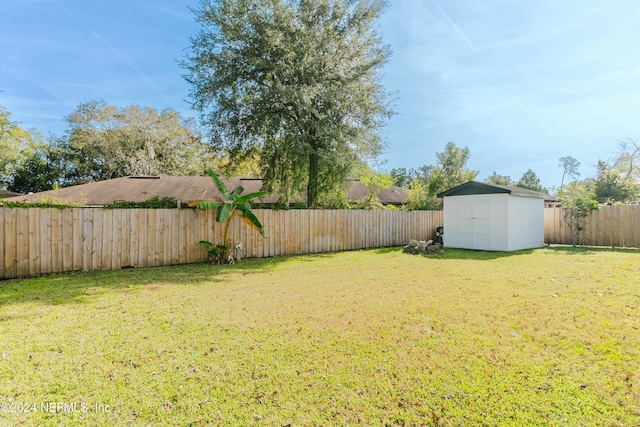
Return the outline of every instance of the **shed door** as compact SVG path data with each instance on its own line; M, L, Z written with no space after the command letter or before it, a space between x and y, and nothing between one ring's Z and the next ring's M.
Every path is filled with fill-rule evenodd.
M461 248L476 249L480 249L485 250L490 248L490 201L478 201L476 202L463 202L459 204L459 240Z

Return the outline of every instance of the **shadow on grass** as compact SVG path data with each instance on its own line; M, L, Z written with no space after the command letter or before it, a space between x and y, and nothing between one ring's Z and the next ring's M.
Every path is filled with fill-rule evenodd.
M283 256L283 258L290 259L294 259L303 262L311 262L318 259L322 259L333 258L338 254L342 252L349 252L347 251L331 251L333 252L312 253Z
M533 252L533 249L524 250L509 252L505 252L483 251L452 248L448 248L443 252L433 254L417 255L407 254L407 256L422 256L427 258L442 259L454 259L477 260L491 260L508 257L530 254ZM402 253L404 247L392 247L386 248L375 249L374 252L382 254L393 253Z
M509 257L531 254L537 250L549 251L558 253L569 254L591 255L606 252L616 252L628 254L636 254L640 255L640 249L636 248L621 248L599 247L581 246L573 247L569 245L553 245L542 248L521 250L510 252L484 251L452 248L448 248L445 252L427 255L420 255L428 258L441 259L476 260L492 260ZM401 253L403 248L401 247L396 247L392 248L381 248L374 251L381 254L394 252Z
M28 302L51 305L60 305L88 302L88 297L110 290L123 290L157 284L190 285L208 283L223 283L228 275L236 273L244 275L269 271L279 264L288 260L307 262L334 257L341 252L332 252L301 255L247 259L233 265L214 265L204 263L158 267L139 268L109 271L76 272L53 274L38 277L0 281L0 307L15 304ZM496 252L455 249L448 249L444 252L432 255L405 255L437 259L474 260L492 260L530 254L537 250L541 250L564 254L570 253L584 255L590 255L605 252L614 252L640 254L640 249L558 245L542 249L533 249L510 252ZM389 254L402 254L403 248L399 246L364 250L382 255Z
M373 249L372 251L376 253L383 254L394 253L398 253L402 252L403 247L399 246L394 246L396 247L386 247Z
M525 255L532 254L535 249L529 249L509 252L495 251L487 251L463 249L451 248L444 252L433 255L428 255L436 258L443 259L472 260L493 260L503 258Z
M17 303L29 302L52 305L79 303L86 302L88 297L109 290L128 289L155 284L189 285L216 282L224 282L225 277L230 274L239 273L243 275L267 271L288 258L285 257L247 259L232 265L212 265L208 263L203 263L156 267L137 268L107 271L73 272L54 274L37 277L0 281L0 307Z
M640 249L636 248L607 247L599 246L578 246L574 247L570 245L552 245L544 249L556 252L568 253L583 254L589 255L606 252L617 252L629 254L634 254L632 253L640 254Z

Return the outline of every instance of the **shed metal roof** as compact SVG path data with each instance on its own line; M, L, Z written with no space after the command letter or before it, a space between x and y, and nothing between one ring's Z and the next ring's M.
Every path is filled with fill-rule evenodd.
M437 194L438 199L449 196L474 195L481 194L510 194L515 196L547 199L551 196L538 192L518 187L483 183L475 181L469 181L469 182L459 185Z

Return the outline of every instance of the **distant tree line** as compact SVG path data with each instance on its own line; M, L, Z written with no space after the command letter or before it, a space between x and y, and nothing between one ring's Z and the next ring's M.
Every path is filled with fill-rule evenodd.
M184 119L175 110L158 111L152 108L138 106L116 107L101 101L91 101L81 104L66 118L67 128L62 136L51 136L45 140L37 130L25 130L12 120L9 112L5 109L0 109L0 187L22 193L46 191L56 187L62 187L132 175L201 175L209 166L225 170L228 162L201 139L194 119ZM241 173L247 167L246 163L235 168Z
M445 150L436 154L437 161L436 165L427 165L414 169L398 168L392 169L390 174L394 184L409 189L409 206L414 209L441 209L442 201L437 198L437 194L455 186L476 179L479 173L466 167L470 157L470 151L468 147L461 148L450 142L445 145ZM540 183L540 178L529 168L516 183L508 176L499 175L494 171L484 182L490 184L515 186L541 192L548 192Z
M588 177L582 180L578 180L580 162L571 156L561 157L558 165L563 171L560 187L556 191L563 199L588 198L598 203L607 205L634 203L640 201L640 146L634 139L628 139L623 141L619 141L617 153L609 160L600 159L597 163L597 173L595 177ZM564 184L566 177L575 179Z
M619 143L619 152L609 161L599 160L597 166L597 176L578 181L580 162L571 156L565 156L558 159L558 165L561 170L560 185L550 190L541 185L540 179L532 169L527 169L517 181L506 175L501 175L494 171L482 182L498 185L513 186L553 195L565 200L573 199L577 197L591 199L601 204L622 204L640 201L640 145L634 140L626 140ZM393 184L409 190L410 206L416 209L437 209L441 207L441 202L436 196L439 192L471 180L477 180L478 172L468 169L467 164L471 154L467 147L461 148L450 142L446 146L444 151L436 154L437 160L436 165L425 165L415 169L409 169L402 167L392 169L390 173Z
M624 141L620 141L618 154L610 161L601 160L597 162L597 177L588 180L584 183L595 193L596 199L599 203L613 204L618 203L624 203L640 200L640 146L635 140L629 139Z
M36 130L26 130L12 120L10 112L0 106L0 187L22 193L45 191L55 188L132 175L203 175L205 170L212 168L226 175L261 176L262 170L258 156L248 156L241 162L232 162L224 150L218 150L203 141L194 119L185 119L173 110L158 111L152 108L137 106L115 107L100 100L80 104L66 119L67 128L62 136L51 136L46 139ZM436 194L452 187L477 178L479 172L469 169L470 149L448 142L442 152L436 152L436 165L425 165L416 169L394 168L388 174L377 172L362 160L354 160L347 172L347 178L359 178L369 189L366 197L354 205L347 200L347 180L318 195L316 206L332 208L382 208L375 194L379 189L394 185L406 188L409 193L408 209L440 209L441 203ZM542 186L535 172L529 169L516 181L495 171L483 181L490 184L515 186L545 193L552 193L568 199L578 194L588 196L601 204L617 204L634 202L640 200L640 145L634 140L620 141L618 153L609 160L598 160L596 176L578 180L580 162L569 155L558 159L560 186L550 191Z
M409 208L414 209L441 209L441 200L437 198L437 194L450 188L471 180L475 180L479 172L466 167L470 157L470 151L468 147L461 148L450 142L445 145L445 151L436 153L437 161L436 165L424 165L417 169L393 168L390 173L394 185L409 189Z

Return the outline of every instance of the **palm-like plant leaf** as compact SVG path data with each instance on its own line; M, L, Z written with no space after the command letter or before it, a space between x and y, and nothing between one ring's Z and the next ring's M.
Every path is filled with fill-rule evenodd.
M234 202L239 205L240 205L244 204L254 198L257 198L264 197L267 193L263 191L259 191L261 192L256 192L247 194L240 197Z
M230 203L226 203L219 206L217 211L216 220L218 222L226 222L230 217L232 213L235 209L234 205Z
M214 246L211 242L207 241L199 241L200 246L201 246L208 249Z
M207 254L208 258L213 259L219 257L220 255L218 248L211 243L212 242L205 241L201 241L200 240L199 245L209 250L208 251Z
M222 194L226 200L229 200L229 194L227 189L223 182L221 181L215 172L211 169L207 170L207 174L211 177L215 184L217 188Z
M265 235L264 229L258 218L255 215L247 206L243 205L237 207L240 212L240 216L242 220L250 226L257 231L264 237Z
M244 190L245 189L241 186L237 186L229 195L229 200L234 201L236 201L240 195Z
M199 241L199 245L207 249L208 249L207 256L212 259L220 258L224 252L229 250L228 246L217 244L219 245L214 245L210 242L206 241Z
M197 207L200 209L218 209L222 204L217 202L211 201L202 201L198 202Z

